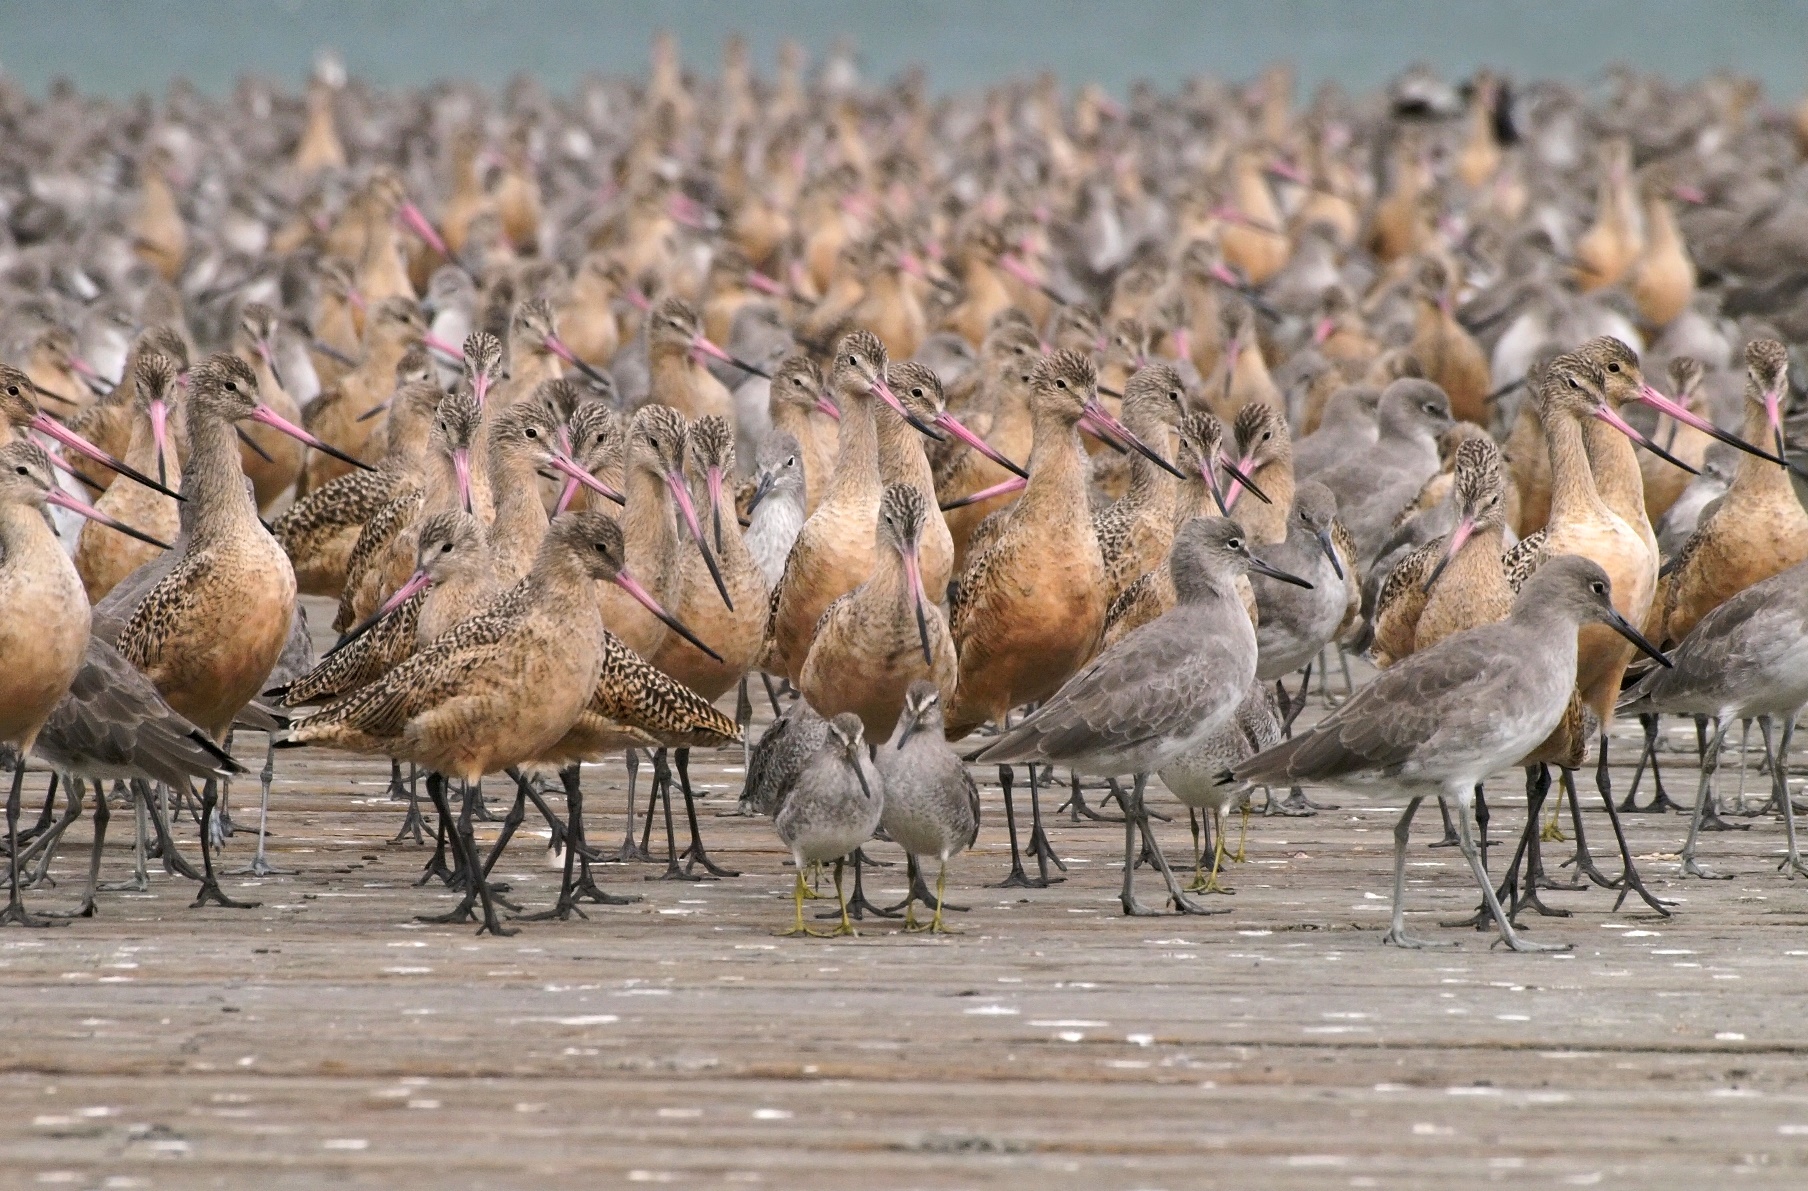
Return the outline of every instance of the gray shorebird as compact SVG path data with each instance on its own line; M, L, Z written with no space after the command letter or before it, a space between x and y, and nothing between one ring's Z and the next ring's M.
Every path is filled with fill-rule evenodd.
M776 832L791 854L796 868L794 896L796 915L793 927L784 935L856 935L849 917L847 901L842 886L840 861L870 839L881 822L884 797L882 778L867 753L860 717L844 712L828 721L824 744L802 768L774 818ZM808 864L837 861L835 881L841 912L839 925L827 932L810 931L803 923L803 902L807 894L803 870Z
M1172 610L1113 645L1056 691L1042 706L973 758L988 765L1042 760L1105 776L1134 774L1134 792L1125 817L1125 856L1121 901L1126 915L1151 914L1134 899L1133 878L1138 830L1149 844L1176 907L1184 912L1206 912L1179 888L1149 827L1142 799L1148 776L1202 744L1229 723L1255 675L1257 642L1234 582L1250 570L1304 586L1305 582L1252 556L1245 531L1233 520L1214 518L1193 520L1179 530L1168 564L1179 600Z
M1434 944L1407 936L1404 925L1404 863L1412 818L1426 795L1441 795L1458 809L1459 843L1506 943L1515 950L1560 949L1522 939L1503 912L1477 851L1470 825L1474 789L1485 777L1514 764L1543 742L1562 719L1575 683L1578 627L1593 623L1606 624L1664 664L1669 662L1613 607L1611 581L1600 565L1575 555L1549 560L1525 585L1506 620L1459 633L1389 669L1310 730L1231 769L1225 780L1280 783L1336 781L1405 795L1408 804L1396 827L1392 923L1384 941L1407 948Z
M1704 616L1671 655L1672 668L1650 671L1618 703L1621 712L1683 714L1711 717L1713 724L1688 837L1681 855L1683 872L1697 877L1729 879L1732 874L1715 874L1700 868L1694 854L1725 736L1733 721L1767 716L1781 722L1781 736L1771 771L1786 830L1787 854L1781 865L1791 876L1808 873L1798 850L1793 807L1787 789L1787 757L1798 714L1808 699L1808 565L1807 561L1744 589Z
M892 737L876 750L875 761L886 792L881 822L887 834L918 864L921 857L933 857L939 862L933 916L927 926L914 920L915 885L906 905L905 929L942 933L946 868L950 857L973 846L981 818L978 791L968 768L943 737L942 694L934 682L921 678L910 685Z

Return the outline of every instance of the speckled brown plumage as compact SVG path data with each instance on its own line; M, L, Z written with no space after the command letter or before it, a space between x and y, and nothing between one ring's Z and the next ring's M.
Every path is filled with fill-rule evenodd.
M1174 533L1174 506L1177 481L1143 455L1133 453L1129 462L1130 486L1121 498L1093 515L1093 526L1105 565L1106 583L1110 599L1115 600L1127 587L1166 558ZM1170 366L1157 363L1144 368L1130 378L1124 391L1122 421L1131 432L1166 456L1170 450L1170 429L1177 430L1186 411L1186 389L1178 373Z

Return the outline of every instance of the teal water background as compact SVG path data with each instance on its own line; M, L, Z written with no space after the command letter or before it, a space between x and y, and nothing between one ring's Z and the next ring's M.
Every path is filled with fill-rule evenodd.
M1765 0L1198 0L881 0L865 3L806 0L0 0L0 68L36 93L61 74L89 91L123 97L184 75L209 93L223 93L243 69L293 81L302 77L319 46L335 46L353 72L384 84L412 84L455 75L495 85L524 70L561 89L587 71L641 70L655 29L675 31L688 66L713 71L730 30L745 32L763 70L783 37L795 37L819 54L841 33L854 38L867 77L887 77L908 64L921 63L937 88L966 88L1013 73L1051 68L1069 82L1096 80L1118 91L1138 77L1169 85L1198 72L1243 79L1274 58L1291 59L1307 86L1328 78L1352 87L1373 87L1413 61L1427 61L1453 77L1487 63L1523 76L1595 81L1608 63L1626 62L1685 81L1726 67L1760 78L1772 100L1792 102L1808 81L1808 3Z

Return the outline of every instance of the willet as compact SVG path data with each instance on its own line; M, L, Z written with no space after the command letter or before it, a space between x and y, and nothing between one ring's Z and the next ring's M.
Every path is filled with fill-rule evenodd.
M1437 436L1451 421L1448 401L1443 392L1426 380L1404 379L1392 382L1384 391L1378 408L1378 438L1372 447L1354 452L1342 462L1318 472L1315 477L1334 493L1363 565L1369 563L1386 538L1397 513L1414 499L1425 480L1438 469Z
M942 692L931 682L922 678L910 684L892 736L875 751L874 760L886 792L881 823L887 835L905 850L914 866L924 856L937 858L938 865L933 916L928 925L918 924L912 916L917 892L914 883L905 908L905 931L924 929L932 933L942 933L947 860L974 845L981 817L978 790L966 765L946 741L942 726Z
M791 855L796 869L794 897L796 911L793 928L786 935L857 935L850 920L838 862L834 881L841 910L840 924L829 932L815 932L804 925L802 908L806 893L804 870L807 865L841 860L871 838L881 821L885 799L881 776L868 754L859 717L845 712L827 721L825 742L803 766L773 817L777 833Z
M1699 877L1729 879L1734 874L1715 874L1703 869L1695 859L1695 850L1724 738L1734 719L1774 717L1782 726L1771 775L1786 830L1787 853L1780 867L1791 876L1808 873L1797 847L1793 806L1788 790L1788 750L1798 714L1808 699L1808 563L1800 563L1734 594L1702 618L1671 655L1672 668L1655 670L1630 688L1618 709L1642 714L1677 713L1710 717L1712 724L1689 834L1681 854L1683 872Z
M782 574L786 559L807 516L805 462L798 440L787 432L775 430L761 443L756 459L754 486L747 508L748 524L743 538L771 589L776 586Z
M1283 726L1280 705L1270 684L1258 677L1250 682L1230 721L1194 748L1164 765L1158 774L1166 788L1189 810L1189 820L1194 829L1195 878L1187 891L1229 893L1218 881L1226 850L1222 818L1224 809L1241 800L1246 831L1249 810L1247 793L1221 781L1224 771L1281 742ZM1206 830L1203 848L1197 823L1200 810L1206 812ZM1212 851L1211 873L1204 872L1205 851ZM1234 860L1244 859L1241 840Z
M1413 815L1426 794L1442 795L1457 807L1461 847L1506 943L1517 951L1557 949L1521 939L1501 909L1472 838L1470 819L1474 787L1497 769L1516 763L1547 737L1560 721L1575 685L1577 626L1604 623L1656 657L1662 657L1614 607L1607 573L1590 560L1565 555L1547 562L1527 583L1507 620L1459 633L1385 671L1314 727L1234 768L1225 780L1369 785L1406 796L1408 804L1396 828L1393 915L1385 941L1408 948L1427 945L1404 932L1404 855Z
M1134 794L1126 809L1124 874L1121 898L1125 914L1147 914L1132 892L1138 830L1156 858L1176 907L1184 912L1202 912L1178 887L1149 827L1142 796L1148 776L1200 745L1229 723L1256 673L1256 639L1233 582L1246 569L1303 585L1307 582L1275 569L1250 553L1246 532L1232 520L1200 518L1180 529L1169 562L1179 601L1172 611L1113 645L1073 677L1026 718L976 755L975 760L1003 765L1015 761L1046 761L1101 775L1134 774Z

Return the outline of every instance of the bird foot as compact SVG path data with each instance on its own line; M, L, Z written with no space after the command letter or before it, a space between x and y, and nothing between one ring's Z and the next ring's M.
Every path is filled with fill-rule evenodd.
M831 931L820 931L805 927L794 927L787 930L774 932L774 937L785 938L803 937L820 938L828 938L840 933L839 928Z
M260 878L278 875L295 875L298 870L285 870L277 868L270 864L264 856L254 856L249 865L244 869L239 871L237 875L246 875Z
M1453 940L1426 939L1408 935L1404 930L1390 929L1381 940L1383 944L1409 949L1452 948L1459 945Z
M1282 802L1283 807L1295 812L1302 811L1309 814L1324 811L1335 811L1341 809L1339 804L1319 803L1313 801L1306 796L1303 791L1295 789Z
M65 921L77 918L91 918L97 915L96 903L90 898L85 898L82 903L72 910L47 911L43 917Z
M190 905L191 909L200 908L210 903L232 909L249 909L258 907L261 902L236 900L226 896L215 881L208 879L203 881L195 899Z
M576 905L574 899L563 898L553 907L544 911L516 916L517 920L525 922L546 921L569 921L573 916L587 920L588 916Z
M1783 861L1778 864L1778 870L1786 873L1792 881L1797 875L1808 876L1808 866L1797 853L1791 852Z
M1460 846L1460 840L1454 831L1450 831L1441 839L1426 846L1432 849L1440 849Z
M97 884L97 891L112 892L126 892L141 893L148 892L149 886L148 877L139 876L129 880L114 882L105 882Z
M1208 916L1232 913L1232 907L1208 907L1186 896L1184 892L1177 890L1170 895L1170 903L1176 912L1185 915Z
M414 883L415 887L425 886L436 877L449 888L459 879L458 874L447 864L442 856L435 854L423 868L421 875Z
M31 914L25 908L22 902L15 899L10 902L4 910L0 910L0 927L11 925L34 929L69 925L69 920Z
M1010 874L1003 880L991 886L993 888L1046 888L1051 883L1049 879L1045 877L1031 878L1019 864L1014 864Z
M1301 805L1305 801L1303 797L1297 802L1290 796L1285 799L1278 799L1270 793L1262 812L1263 817L1309 817L1318 813L1308 805Z
M630 835L609 859L614 862L624 864L634 862L652 862L654 858L649 850L638 845Z
M1684 859L1681 870L1683 874L1707 880L1731 880L1734 874L1729 873L1721 874L1704 868L1691 856Z
M1699 830L1721 832L1750 830L1752 823L1735 823L1728 821L1715 807L1711 805L1704 810Z
M1603 888L1617 888L1616 880L1607 878L1589 856L1572 856L1559 867L1575 866L1577 874L1577 882L1574 886L1546 885L1552 888L1586 888L1589 882Z
M849 897L847 904L847 913L851 918L862 920L869 914L876 918L895 919L902 917L897 911L881 907L871 902L861 892ZM840 917L839 910L825 912L817 916L818 920L825 920Z
M1616 808L1619 814L1664 814L1674 812L1683 812L1687 809L1673 800L1665 793L1660 791L1649 804L1639 806L1634 804L1632 791Z
M1508 915L1510 920L1516 920L1519 914L1529 907L1539 915L1547 917L1572 917L1572 910L1550 907L1539 898L1537 889L1533 888L1522 897L1516 899Z
M1161 916L1161 912L1150 908L1143 905L1132 896L1121 896L1120 900L1124 915L1136 917L1152 917Z
M638 903L644 899L637 895L615 895L604 890L596 884L586 865L573 887L572 901L587 901L604 905L626 905Z
M1503 943L1516 952L1568 952L1574 949L1574 943L1540 943L1522 938L1516 933L1502 935L1489 945L1491 949Z
M1629 896L1635 893L1653 910L1661 916L1666 918L1671 916L1669 907L1677 903L1659 898L1648 889L1639 873L1632 866L1631 862L1627 860L1627 869L1613 885L1620 890L1612 911L1617 912Z
M708 875L719 878L734 878L742 875L738 871L726 869L714 862L700 840L693 840L689 846L680 854L679 859L684 862L684 869L687 874L693 874L696 867L700 865Z
M1048 870L1051 864L1063 873L1067 872L1067 866L1056 853L1043 829L1038 827L1033 830L1026 850L1028 854L1036 859L1042 886L1062 881L1064 877L1051 877Z
M1184 887L1187 893L1218 894L1229 896L1234 896L1236 891L1223 886L1215 875L1211 876L1196 875L1194 880Z
M1567 842L1568 838L1554 820L1541 829L1539 837L1541 842Z

